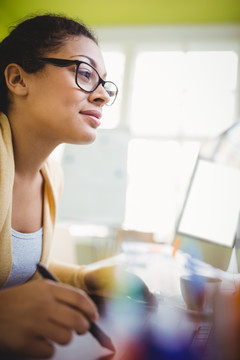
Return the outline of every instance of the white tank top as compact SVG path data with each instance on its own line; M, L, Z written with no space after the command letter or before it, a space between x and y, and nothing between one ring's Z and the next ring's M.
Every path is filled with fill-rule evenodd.
M31 233L22 233L11 229L12 237L12 266L10 275L4 287L5 288L20 284L26 282L35 273L36 269L36 264L40 261L42 250L42 244L43 230L41 227L38 231Z

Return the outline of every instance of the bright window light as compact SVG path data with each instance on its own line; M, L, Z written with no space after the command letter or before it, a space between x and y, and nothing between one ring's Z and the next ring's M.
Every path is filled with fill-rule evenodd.
M179 146L176 142L165 142L142 140L132 140L129 147L128 168L129 175L128 180L126 211L125 226L129 228L134 228L144 231L153 231L160 233L161 237L170 237L169 231L173 228L175 218L176 207L175 198L176 200L175 191L176 193L175 183L176 174L175 172ZM168 156L164 156L167 152Z
M182 107L182 93L184 78L184 53L179 51L165 52L140 52L136 58L135 75L134 73L132 104L130 111L130 124L132 131L136 134L141 134L148 135L152 134L159 135L177 135L181 119Z
M201 90L211 89L219 91L233 91L236 89L237 77L237 73L238 59L237 54L231 51L191 51L186 54L185 58L186 68L186 76L185 80L187 89L203 89Z
M120 107L122 95L123 80L124 72L125 60L125 56L123 52L117 51L103 51L104 60L107 71L107 79L114 82L117 86L119 91L117 98L113 105L109 107L105 106L103 112L102 124L101 127L103 128L107 128L111 129L117 126L120 120Z
M160 141L152 140L136 139L131 141L129 146L128 167L128 181L125 222L124 225L126 228L135 229L142 231L152 231L156 233L159 240L169 242L173 234L176 219L179 212L179 207L183 200L181 197L187 186L199 149L199 144L191 141L181 144L176 141Z
M217 136L239 118L240 107L239 102L240 77L239 73L240 39L240 26L210 26L197 27L173 26L101 28L98 31L107 72L107 79L116 83L120 92L112 107L104 107L101 128L110 129L114 132L124 129L129 137L126 160L123 166L127 173L124 223L117 224L133 230L156 232L159 241L169 241L174 233L175 226L196 159L203 142ZM92 184L88 165L84 171L78 165L75 169L85 177L87 186ZM98 187L92 191L100 191L104 200L109 194L104 185L102 189ZM86 158L86 165L91 161L97 161L92 166L99 167L97 159ZM60 159L62 147L52 154ZM116 201L113 206L120 207ZM73 192L74 198L79 194ZM81 151L78 146L75 151ZM95 215L95 205L92 210ZM112 150L108 153L112 157ZM95 233L91 227L90 232Z
M141 51L136 58L136 68L134 76L132 102L130 117L130 126L135 135L187 136L204 137L213 136L231 125L235 118L236 104L236 92L238 61L237 53L230 51L192 51L186 52L176 51Z
M219 92L214 92L208 90L200 92L193 91L191 92L186 92L184 102L184 114L182 126L182 131L185 136L211 137L215 136L230 126L233 122L235 113L236 99L236 95L230 92L225 91Z

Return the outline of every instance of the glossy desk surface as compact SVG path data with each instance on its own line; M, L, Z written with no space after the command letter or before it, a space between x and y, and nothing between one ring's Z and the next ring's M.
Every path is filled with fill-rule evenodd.
M199 317L194 317L195 314L187 311L181 295L179 280L181 274L185 271L186 259L181 253L173 257L173 250L171 246L140 244L139 248L131 249L126 253L101 261L91 265L93 267L105 266L114 264L125 265L129 271L133 272L141 277L149 287L151 291L158 294L159 302L158 308L150 311L146 311L134 300L129 299L119 307L120 301L111 301L105 303L104 314L99 321L99 325L111 338L116 350L115 355L109 350L102 347L90 333L80 336L73 334L73 338L70 344L66 346L60 346L56 345L56 350L54 355L50 360L95 360L99 359L106 360L118 360L125 359L126 347L129 346L129 340L142 329L144 329L149 317L153 320L154 326L159 326L158 330L164 337L165 329L169 332L169 323L176 332L181 332L180 317L179 315L186 311L187 317L193 315L194 321L184 322L184 326L191 326L195 321L199 321ZM207 266L200 270L210 275L225 276L217 270ZM231 290L232 277L226 275L225 282Z

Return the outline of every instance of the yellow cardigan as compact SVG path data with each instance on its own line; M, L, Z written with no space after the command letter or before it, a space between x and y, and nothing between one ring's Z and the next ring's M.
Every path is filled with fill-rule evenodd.
M3 113L0 113L0 288L5 284L10 274L12 265L12 251L11 228L12 196L15 169L14 166L14 160L11 129L8 119ZM48 159L43 166L41 170L44 180L43 218L43 242L42 247L41 262L50 268L60 281L79 287L86 290L84 282L85 266L69 265L50 261L50 252L54 231L54 227L56 219L56 202L60 195L62 188L62 173L60 168L52 159ZM39 274L36 272L31 279L39 278Z

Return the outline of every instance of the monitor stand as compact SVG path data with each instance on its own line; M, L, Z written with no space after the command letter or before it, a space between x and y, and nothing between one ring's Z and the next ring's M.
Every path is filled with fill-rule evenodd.
M234 274L238 273L239 271L239 265L238 263L236 250L235 245L232 250L232 252L229 264L227 271L228 272Z
M235 291L240 285L240 216L239 214L238 224L237 228L235 241L230 260L229 265L227 271L230 274L232 274L232 280L234 288Z

